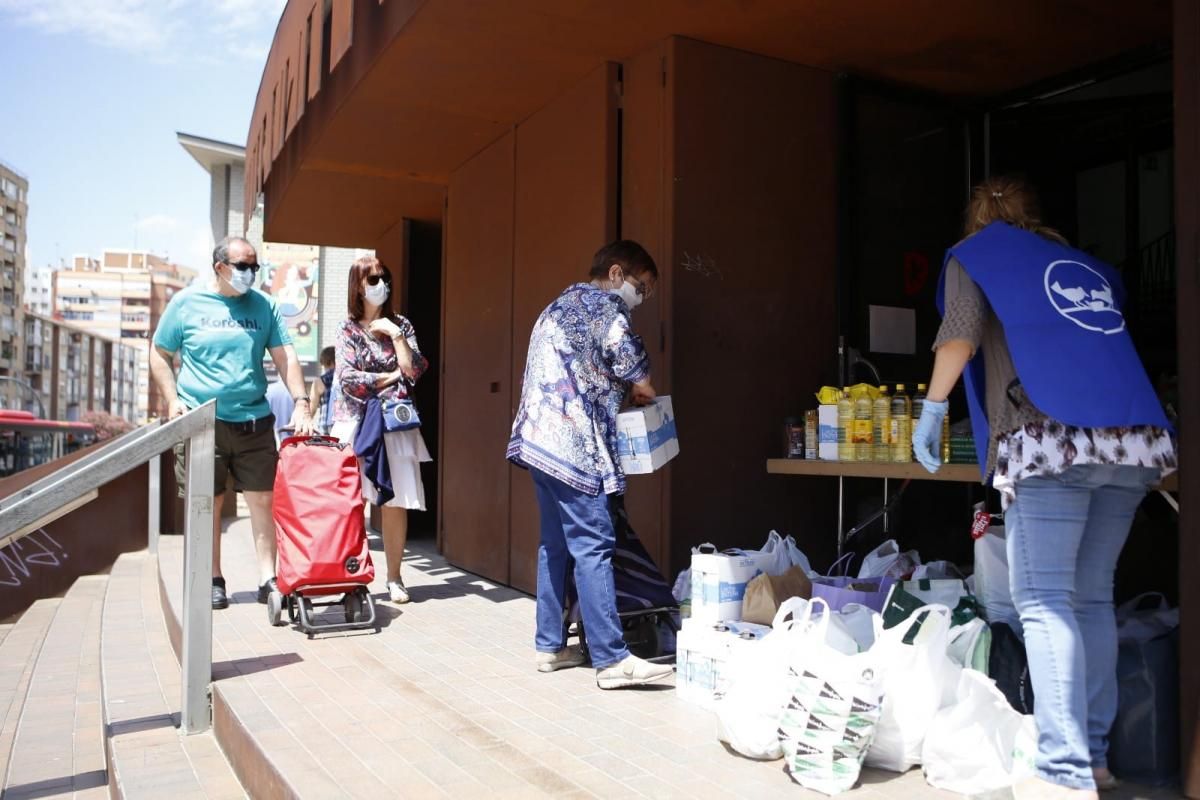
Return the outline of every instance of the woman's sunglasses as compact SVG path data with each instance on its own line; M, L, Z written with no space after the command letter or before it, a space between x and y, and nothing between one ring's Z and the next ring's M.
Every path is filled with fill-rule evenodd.
M376 286L381 281L390 286L391 280L388 276L381 274L366 275L366 280L369 286Z

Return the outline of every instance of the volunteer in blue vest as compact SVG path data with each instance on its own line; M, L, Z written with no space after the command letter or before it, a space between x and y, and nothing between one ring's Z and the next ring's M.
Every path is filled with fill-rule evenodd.
M1147 489L1176 467L1176 456L1168 422L1127 332L1122 311L1124 292L1118 272L1089 255L1069 247L1061 235L1041 223L1033 191L1017 178L993 178L975 188L966 215L966 238L948 250L938 295L944 318L934 345L935 363L924 408L913 435L915 457L932 473L940 467L940 433L949 393L964 371L971 419L985 482L989 478L1006 503L1007 546L1012 594L1021 619L1033 684L1039 740L1035 776L1015 787L1017 798L1090 797L1117 782L1107 767L1107 735L1115 717L1117 640L1113 601L1113 574L1135 513Z
M267 382L262 362L268 352L295 403L290 425L301 435L311 432L311 418L300 364L284 323L272 299L252 288L259 267L254 247L243 238L227 236L213 251L213 277L177 293L166 306L155 333L149 357L152 378L169 406L169 417L176 417L215 398L216 402L212 608L219 609L229 606L221 564L221 512L228 475L232 475L249 508L257 562L259 602L264 604L275 583L276 544L272 508L277 455L274 418L266 398ZM184 483L183 448L176 448L176 475L181 488ZM177 353L181 361L178 376L173 373L172 362Z
M587 281L570 285L540 314L531 334L521 396L506 455L512 463L531 471L540 511L536 615L535 664L541 673L584 664L579 647L566 647L564 614L568 564L574 558L574 576L590 654L600 689L615 689L663 679L673 672L670 666L654 664L632 655L625 644L618 614L611 561L615 547L615 534L607 496L625 492L625 478L618 458L616 417L627 394L636 405L654 401L649 361L640 338L632 333L630 313L653 293L659 275L652 257L636 242L621 239L602 248L595 254Z

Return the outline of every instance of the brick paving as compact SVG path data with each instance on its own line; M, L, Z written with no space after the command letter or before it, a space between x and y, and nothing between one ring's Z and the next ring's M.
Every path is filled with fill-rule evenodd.
M534 603L531 597L454 568L437 555L430 541L411 542L403 571L414 602L401 607L379 602L384 631L326 634L310 640L296 629L268 627L265 608L254 601L254 562L247 519L231 522L222 547L232 606L214 614L214 692L219 726L242 724L249 741L232 760L251 796L380 797L382 792L405 797L487 796L505 798L561 797L752 798L772 796L823 797L793 784L780 762L757 762L730 755L716 739L713 716L676 698L672 686L608 692L597 689L589 667L542 675L533 668ZM862 800L956 797L928 786L917 769L902 775L866 770L861 785L847 796ZM165 588L177 616L181 596L182 539L164 536L159 552ZM1174 794L1125 791L1105 797L1170 797ZM378 540L372 541L378 577L385 574ZM381 579L371 588L377 599L385 596Z
M25 612L0 645L0 786L7 773L28 689L43 641L61 601L57 597L37 601Z
M154 798L230 800L247 796L218 748L213 733L184 737L179 730L181 673L170 644L159 595L156 562L144 552L121 555L112 569L104 608L102 658L104 669L105 710L111 760L111 782L125 798Z
M12 747L5 780L4 797L13 799L54 797L99 798L107 796L103 736L99 658L100 622L107 576L85 576L77 580L58 605L34 661Z

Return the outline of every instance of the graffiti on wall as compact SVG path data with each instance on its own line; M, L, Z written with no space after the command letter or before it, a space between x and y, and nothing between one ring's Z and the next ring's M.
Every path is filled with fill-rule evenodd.
M34 532L0 550L0 586L11 587L20 587L32 576L35 567L58 568L68 557L66 549L43 528Z

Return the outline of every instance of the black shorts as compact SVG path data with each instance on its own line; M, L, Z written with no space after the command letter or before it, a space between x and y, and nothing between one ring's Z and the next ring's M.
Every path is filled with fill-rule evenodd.
M215 454L213 495L223 494L230 474L234 479L235 491L272 491L278 458L274 428L274 415L268 416L239 424L216 419L214 438L214 450ZM184 444L175 446L175 470L179 496L185 496L186 486Z

